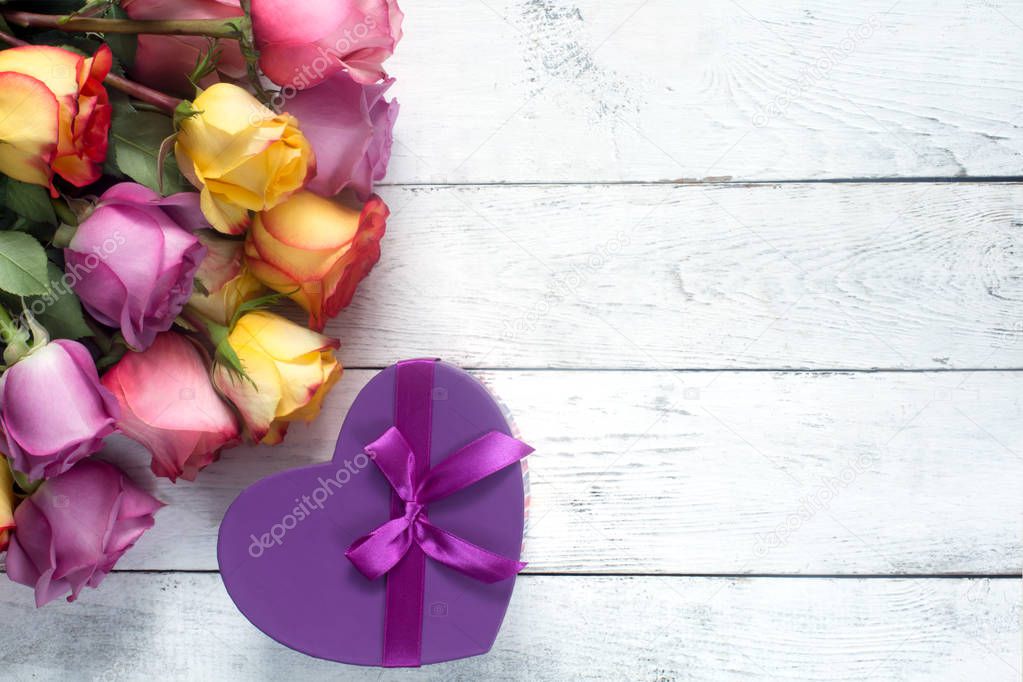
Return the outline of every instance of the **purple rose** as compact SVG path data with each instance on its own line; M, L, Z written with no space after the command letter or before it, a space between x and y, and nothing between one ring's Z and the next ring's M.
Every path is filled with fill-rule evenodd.
M34 587L36 604L39 608L57 597L70 593L67 600L74 601L84 586L97 587L119 559L154 523L153 515L163 504L138 487L117 468L105 462L91 459L79 463L67 472L46 481L27 499L18 506L14 515L16 528L8 550L5 570L14 582Z
M97 371L89 352L79 343L67 340L55 340L31 352L13 365L0 376L0 426L4 450L11 459L13 468L34 480L53 477L66 471L76 462L99 450L104 437L115 431L120 412L116 398L100 383Z
M390 157L393 138L393 128L399 109L397 100L385 101L383 96L393 83L393 79L370 85L361 85L343 73L337 73L316 87L301 91L285 105L286 110L298 119L301 130L312 145L317 161L317 175L307 184L308 189L325 196L334 196L346 187L352 188L364 203L371 196L374 182L384 178Z
M186 303L193 290L193 277L206 251L192 231L208 225L202 217L197 193L182 193L163 198L144 186L132 183L121 183L104 192L91 216L82 222L65 252L67 277L88 312L101 323L120 329L129 346L138 351L148 349L159 332L167 331Z

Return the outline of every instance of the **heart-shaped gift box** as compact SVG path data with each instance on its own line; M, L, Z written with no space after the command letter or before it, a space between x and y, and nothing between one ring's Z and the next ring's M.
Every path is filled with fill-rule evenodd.
M220 527L218 564L226 589L242 613L259 629L284 645L313 656L346 663L391 666L429 664L486 653L494 643L512 593L522 543L524 519L523 476L518 462L530 449L514 438L498 404L483 385L459 368L436 360L413 360L388 367L372 378L355 399L340 432L331 462L278 473L249 486L230 506ZM440 472L462 480L427 505L410 504L397 493L399 474L388 473L376 451L385 449L382 443L408 448L407 458L396 451L389 466L406 458L410 469L420 466L411 486ZM369 579L366 563L356 567L356 547L372 538L360 551L392 552L402 536L373 537L403 523L417 539L386 576ZM463 561L456 554L464 550L476 554ZM448 466L433 470L451 457Z

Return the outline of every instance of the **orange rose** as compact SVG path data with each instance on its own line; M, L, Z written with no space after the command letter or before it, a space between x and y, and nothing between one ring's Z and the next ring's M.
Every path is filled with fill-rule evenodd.
M310 314L310 327L321 331L327 321L350 303L357 285L370 271L380 257L380 244L389 210L376 194L359 211L304 190L274 208L261 213L254 219L245 244L246 261L251 273L268 287L288 295Z
M111 68L112 58L110 49L103 44L91 59L57 47L32 45L0 51L0 108L5 114L0 123L0 172L21 181L49 187L53 196L57 195L52 185L53 173L57 174L79 187L88 185L100 178L102 164L106 157L111 111L107 93L102 83Z

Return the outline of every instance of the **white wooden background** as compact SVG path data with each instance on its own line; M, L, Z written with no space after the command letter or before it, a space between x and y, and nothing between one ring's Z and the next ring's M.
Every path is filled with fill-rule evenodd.
M406 37L391 65L402 110L389 184L380 190L393 208L382 262L335 324L348 372L314 426L294 429L284 447L233 450L192 484L153 484L140 449L119 441L109 453L171 505L99 590L36 612L30 591L1 582L2 676L23 679L608 679L1019 680L1023 553L1023 117L1023 3L986 0L761 1L757 0L406 0ZM375 370L401 358L435 354L476 370L513 409L525 438L535 445L526 569L493 652L484 657L410 672L349 668L303 657L266 638L234 610L216 573L215 542L219 518L239 490L272 472L328 459L347 406Z

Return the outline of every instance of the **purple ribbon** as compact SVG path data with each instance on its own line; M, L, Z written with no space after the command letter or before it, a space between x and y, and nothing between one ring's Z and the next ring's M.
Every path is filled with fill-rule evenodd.
M385 628L383 662L385 667L418 666L421 661L423 602L425 587L425 556L429 557L479 581L491 584L516 575L526 564L491 552L433 525L428 519L427 506L521 460L533 451L530 446L503 433L492 431L463 447L433 468L429 470L432 421L431 399L434 361L417 360L398 364L397 370L395 408L395 424L365 448L393 489L391 520L352 543L346 551L346 556L364 576L371 580L387 574Z

